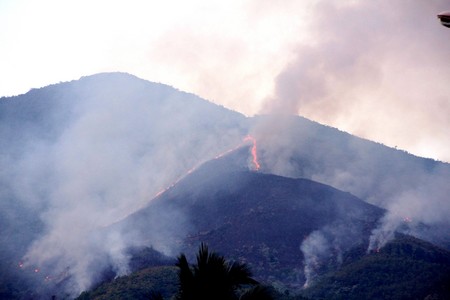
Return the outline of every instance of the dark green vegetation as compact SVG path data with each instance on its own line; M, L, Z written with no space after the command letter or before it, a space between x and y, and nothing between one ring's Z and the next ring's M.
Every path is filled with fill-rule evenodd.
M168 299L178 291L178 281L177 268L173 266L160 267L152 267L143 269L128 276L120 277L110 282L103 283L91 291L82 293L77 299L82 300L94 299L99 300L103 299L106 300L139 299L146 299L148 300L157 295L161 295L164 299Z
M208 250L207 246L202 243L197 255L196 264L189 265L186 256L182 253L178 258L176 266L156 267L145 268L128 276L120 277L100 285L91 291L82 293L76 300L127 299L137 299L158 300L167 299L190 300L207 300L211 299L220 300L270 300L274 299L283 300L299 300L308 299L299 295L290 297L288 292L282 294L269 286L262 285L252 278L250 269L243 263L225 261L224 257Z
M360 257L356 259L347 256L347 262L336 271L324 276L315 284L305 291L308 296L317 299L425 299L450 299L450 252L414 238L400 235L379 251L366 255L363 249L354 249L354 253L348 253Z
M348 252L343 258L342 266L338 270L330 272L325 275L308 289L294 291L278 290L274 287L270 287L271 282L266 282L265 292L269 292L273 299L286 300L317 299L429 299L441 300L449 299L450 293L450 252L409 236L399 235L396 239L386 245L380 252L367 254L365 249L357 247ZM175 299L179 286L179 276L186 276L178 273L179 269L172 266L148 268L103 284L89 292L83 293L78 299L148 299L149 295L161 294L166 299ZM219 255L213 258L218 263L219 269L226 264ZM187 272L189 277L201 268L198 261L196 266ZM205 256L201 256L200 265L204 264ZM245 293L245 289L235 290L239 293ZM186 273L186 262L182 262L183 268ZM183 280L192 284L193 279ZM243 294L240 299L249 299ZM248 275L247 270L244 275L244 279ZM213 280L214 276L205 279ZM259 289L259 284L255 290Z

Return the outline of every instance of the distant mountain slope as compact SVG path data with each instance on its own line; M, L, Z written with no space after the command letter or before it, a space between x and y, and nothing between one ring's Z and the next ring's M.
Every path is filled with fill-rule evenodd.
M33 143L40 141L54 141L61 137L65 132L83 121L92 121L91 118L98 118L98 123L91 123L85 125L112 126L111 130L118 130L117 135L124 134L131 130L142 130L141 134L135 133L135 138L148 136L151 141L149 145L179 137L185 134L190 134L199 139L203 138L202 134L222 136L229 129L238 130L242 125L244 119L242 115L211 103L192 94L184 93L166 85L146 81L125 73L101 73L69 82L61 83L38 89L33 89L24 95L0 98L0 135L6 146L0 150L11 155L12 150L22 152Z
M442 178L450 178L450 164L412 155L404 151L390 148L378 143L356 137L331 127L325 126L301 117L287 116L272 116L268 115L255 117L251 120L254 133L258 138L259 145L261 150L260 157L266 169L272 173L290 177L311 178L351 192L368 201L383 206L388 206L393 197L397 196L406 190L414 189L419 184L432 187L442 187Z
M450 237L445 228L450 228L450 203L447 198L450 193L450 164L414 156L403 151L387 147L381 144L362 139L330 127L324 126L300 117L276 116L259 116L251 120L252 134L258 139L259 155L264 172L290 177L307 178L333 186L341 190L349 192L368 202L389 210L389 214L380 226L384 229L399 227L406 217L410 220L410 233L427 240L438 243L450 249Z
M216 105L191 94L184 93L165 85L149 82L128 74L118 73L105 73L86 77L73 81L33 90L24 95L0 99L0 211L0 271L18 265L19 261L25 261L28 268L42 267L55 260L63 262L54 273L63 272L70 264L74 272L91 272L95 265L102 265L109 260L110 246L90 237L94 232L137 209L163 187L167 185L190 168L238 144L246 133L244 116ZM90 275L80 275L80 281L91 283ZM80 245L79 240L90 240L89 244ZM90 262L83 265L82 259L87 257Z

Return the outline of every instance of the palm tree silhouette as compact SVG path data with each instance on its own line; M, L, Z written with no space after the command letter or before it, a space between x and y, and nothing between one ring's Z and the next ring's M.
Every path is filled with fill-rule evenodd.
M197 257L197 263L190 267L185 255L183 253L179 256L176 264L179 268L179 280L180 284L177 299L182 300L231 300L238 299L237 290L241 287L247 285L258 285L257 281L253 279L250 270L246 264L228 262L221 256L209 251L207 246L202 242ZM261 289L260 293L254 293L254 290L243 299L272 299L270 298L252 298L252 295L262 295L265 290Z

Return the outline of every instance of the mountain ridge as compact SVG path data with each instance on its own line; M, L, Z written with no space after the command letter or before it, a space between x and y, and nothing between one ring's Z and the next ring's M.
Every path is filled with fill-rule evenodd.
M345 192L342 197L356 197L383 209L376 210L386 212L378 222L378 232L370 232L371 226L364 228L366 234L386 233L407 228L409 233L450 248L446 227L450 210L447 199L449 192L450 164L417 157L296 116L267 116L247 117L191 94L182 92L163 84L152 83L125 73L103 73L30 91L24 95L0 98L0 137L4 145L0 149L0 178L0 223L0 244L7 245L0 249L1 269L20 274L38 267L43 272L53 268L56 274L68 274L71 281L68 293L78 293L100 278L98 270L110 264L118 275L129 272L127 247L155 245L160 251L169 253L180 248L180 240L196 223L180 211L165 212L168 224L147 223L160 231L140 241L138 229L125 235L118 230L106 235L104 227L137 210L162 189L169 186L195 166L211 160L208 180L213 180L223 169L239 167L241 171L224 176L231 186L246 182L255 187L241 190L248 197L269 186L268 182L289 182L301 178L298 182L326 191L317 182ZM302 251L299 247L305 240L298 238L294 256L300 261L297 270L284 276L294 282L303 269L301 252L314 245L311 240L325 241L335 235L334 230L346 226L337 223L312 232ZM250 172L252 161L248 146L239 149L234 159L219 166L215 157L242 144L242 139L249 133L256 139L256 151L261 167L260 172ZM239 257L248 250L263 262L261 269L275 266L274 254L262 245L243 249L233 255ZM246 218L249 223L264 226L267 222L257 223L260 217L272 219L269 202L262 211L256 207L248 208ZM189 237L193 247L204 236L219 244L223 242L203 224L203 234ZM240 229L239 222L232 218L215 229L228 235ZM210 194L210 199L231 196L233 189ZM272 196L285 197L280 188L274 190ZM25 269L17 268L17 262L25 263ZM190 182L204 188L203 181L196 182ZM338 261L336 257L331 259L332 265ZM210 185L210 193L216 187ZM268 192L260 197L272 195Z
M257 275L266 280L272 277L287 285L299 285L298 278L292 283L293 277L302 276L302 271L289 270L288 266L297 265L298 269L302 269L303 254L299 247L309 235L317 231L333 238L335 245L345 251L357 244L368 244L368 236L385 211L365 202L350 194L342 192L332 187L306 179L295 179L248 170L246 163L250 150L244 147L223 157L212 160L201 166L160 195L147 206L121 222L123 235L131 235L146 240L156 240L153 231L160 231L159 225L167 223L176 215L180 225L186 231L177 230L178 236L173 240L180 250L191 254L200 242L207 242L214 248L228 256L249 262ZM266 257L260 252L266 247L284 252ZM281 275L277 273L276 266L289 274ZM338 228L348 236L343 238L341 233L335 232L333 228ZM157 244L152 244L157 249L165 249ZM229 167L237 162L237 168ZM230 168L221 169L222 164ZM269 262L274 259L278 262Z

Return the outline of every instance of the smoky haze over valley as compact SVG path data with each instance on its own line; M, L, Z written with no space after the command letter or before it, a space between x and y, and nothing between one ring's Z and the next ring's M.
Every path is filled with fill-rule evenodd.
M124 231L117 225L127 221L131 215L150 205L155 196L181 178L189 178L189 171L230 150L239 149L246 151L245 170L254 170L249 143L242 141L249 134L256 139L260 173L314 180L352 194L388 211L370 234L369 251L381 248L398 230L450 248L448 235L450 207L449 199L450 164L414 156L299 117L280 115L264 115L250 118L165 85L152 83L124 73L104 73L31 91L21 96L0 99L0 135L2 142L0 161L1 209L1 250L5 263L2 268L12 267L19 274L39 270L34 276L38 282L49 275L64 278L63 285L66 292L74 297L100 280L104 270L110 267L117 276L130 273L128 247L148 246L169 256L177 255L180 250L179 240L192 228L191 220L180 210L156 212L164 222L147 223L145 236ZM325 226L316 230L296 246L305 259L298 264L308 266L308 261L326 259L335 254L335 248L349 249L344 228ZM305 278L313 278L313 270L304 267ZM211 181L220 169L211 170Z
M5 216L12 224L25 213L43 230L25 240L27 251L23 261L25 266L40 266L51 262L53 271L61 274L67 267L75 277L73 290L78 292L89 287L97 268L107 265L111 258L119 275L127 272L127 259L122 253L124 247L140 241L127 241L125 236L112 235L101 239L95 235L104 228L123 218L149 201L161 190L190 168L201 162L211 158L241 141L240 115L216 106L192 95L182 93L163 85L149 83L125 74L103 74L73 82L32 91L22 98L2 99L2 141L8 141L2 149L2 165L1 182L6 188L2 190L2 204ZM157 249L168 254L177 254L171 245L153 245ZM18 228L11 228L11 235L5 239L14 242L14 233L22 234ZM168 227L175 232L183 229L175 222Z

